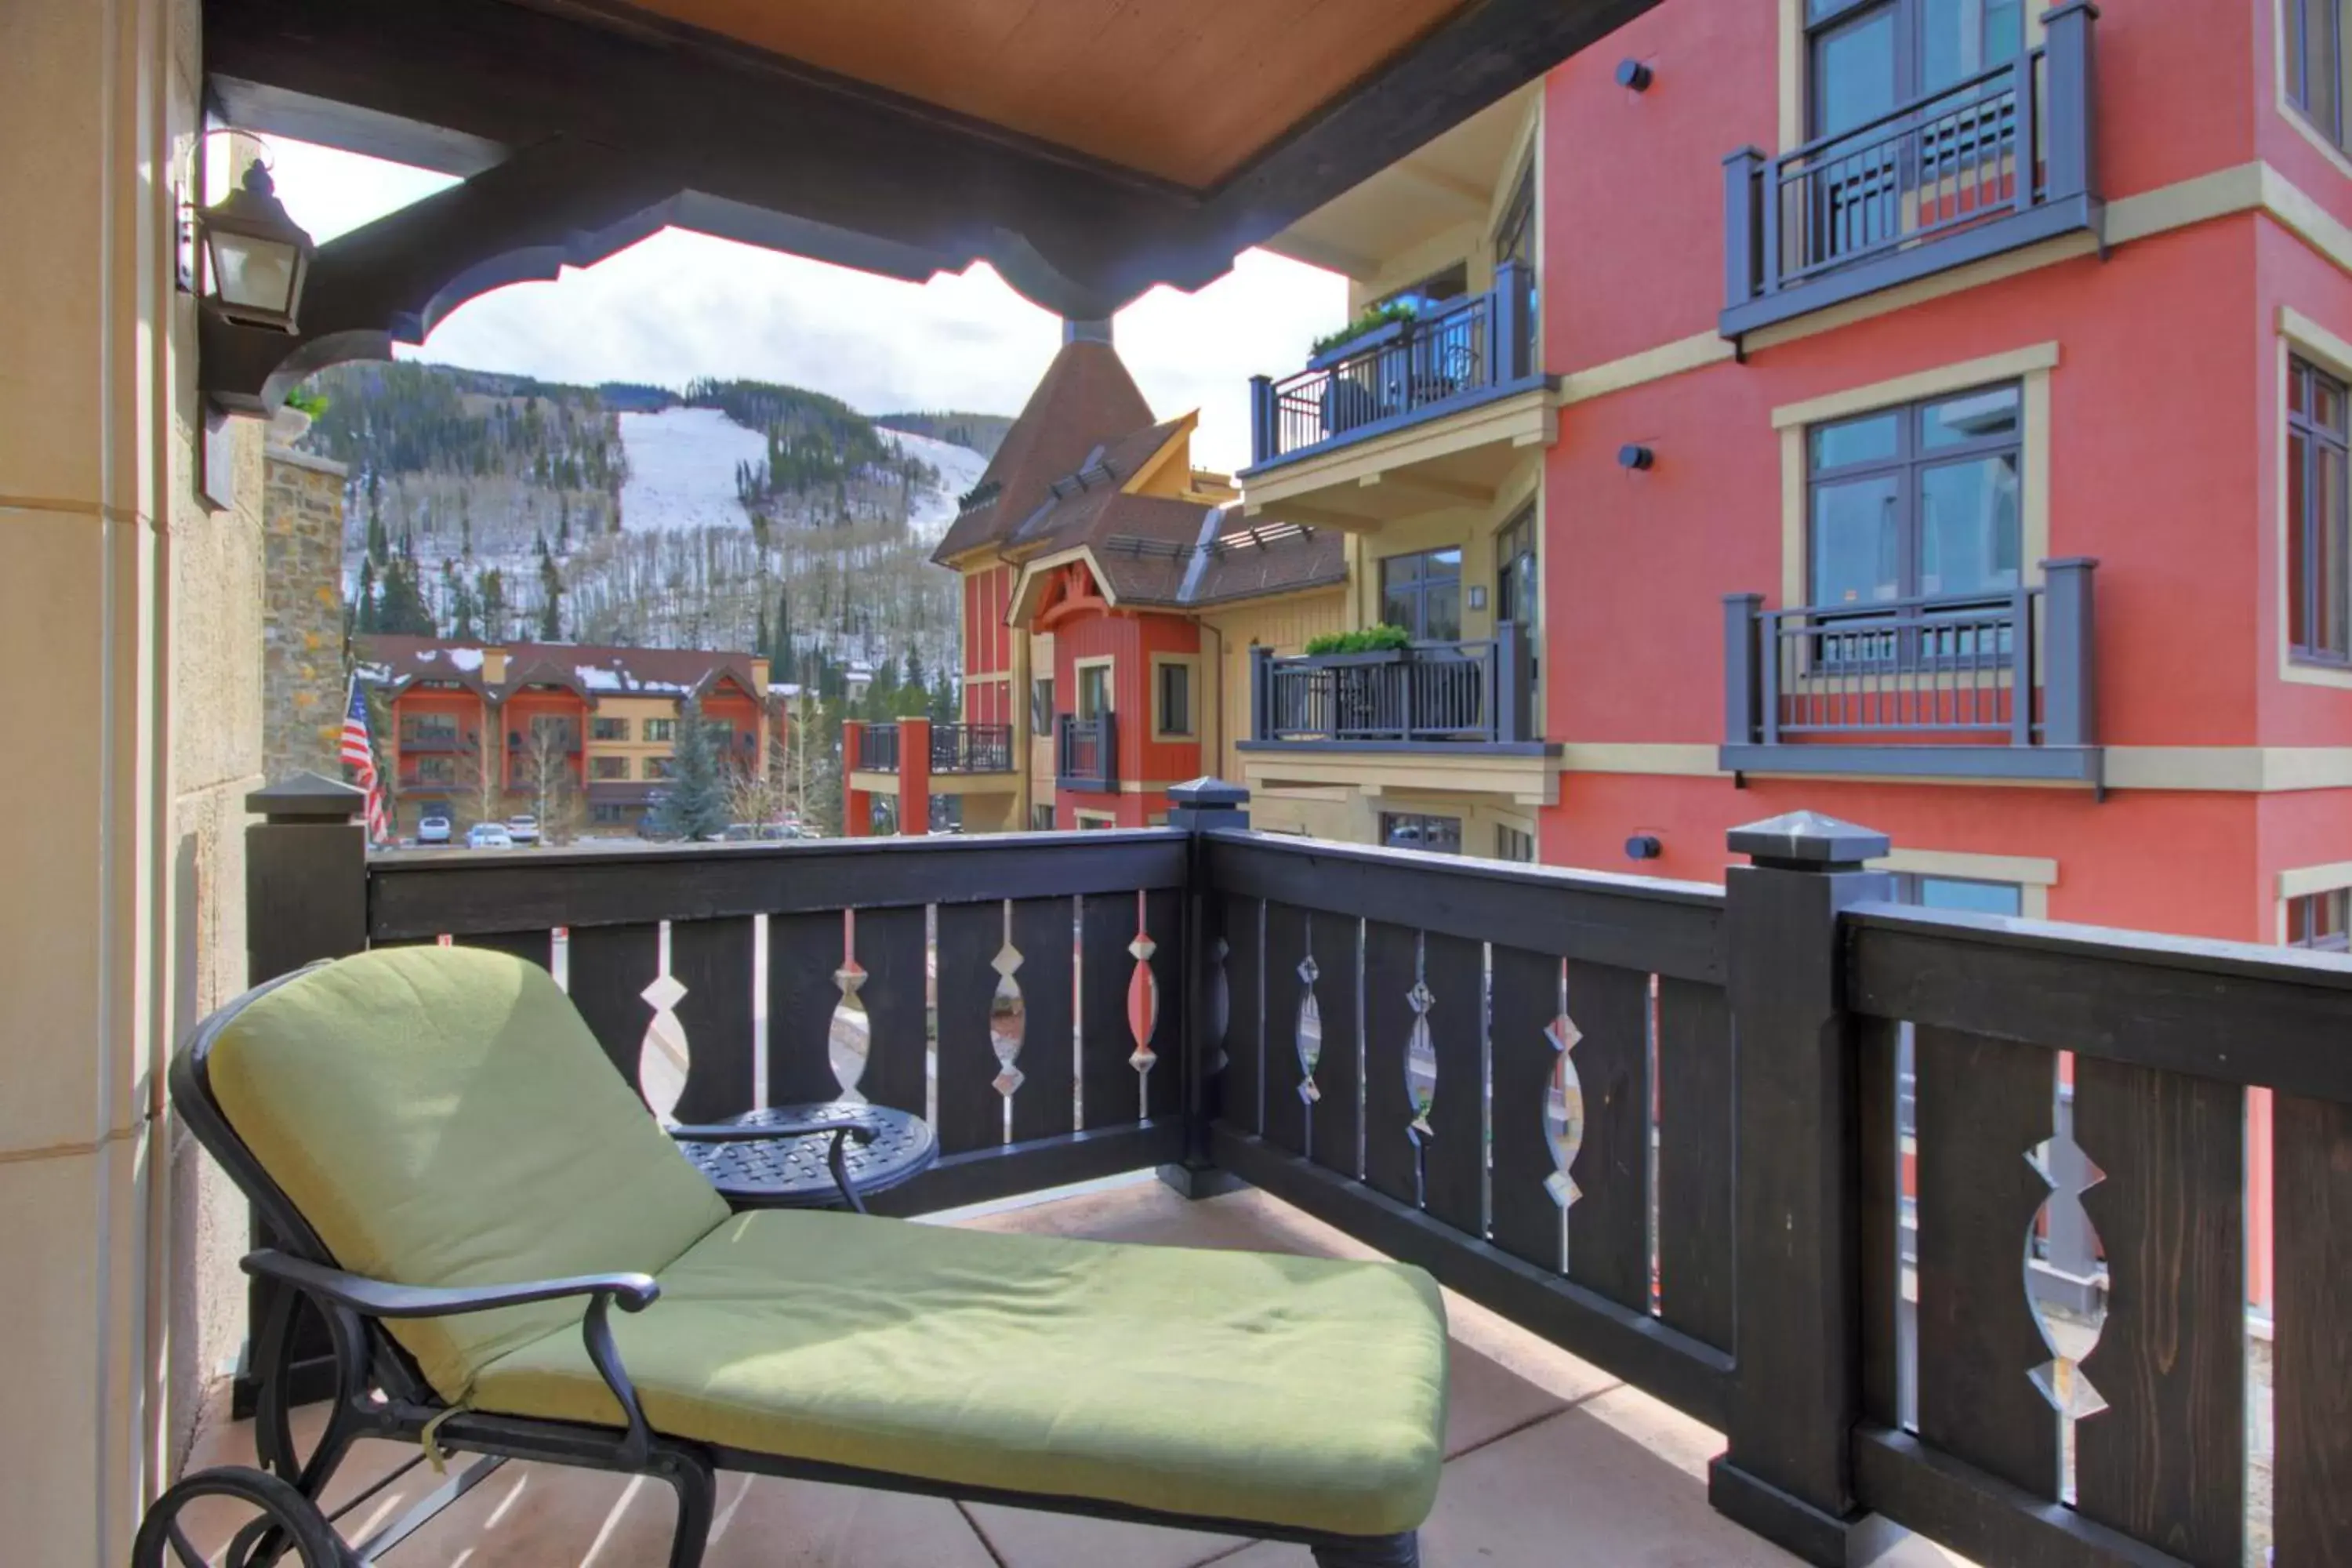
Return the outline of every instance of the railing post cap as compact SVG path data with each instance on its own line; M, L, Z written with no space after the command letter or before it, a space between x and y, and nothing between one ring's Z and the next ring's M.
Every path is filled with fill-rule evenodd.
M245 797L245 809L274 822L350 822L365 809L366 793L354 786L313 772L304 772L250 793Z
M2052 21L2078 12L2084 14L2088 19L2096 20L2101 14L2098 6L2090 0L2067 0L2067 3L2057 5L2044 12L2041 19L2045 27Z
M2069 556L2045 559L2039 563L2043 572L2074 569L2088 570L2095 569L2099 563L2099 558L2087 556Z
M1727 605L1755 606L1762 605L1765 595L1759 592L1727 593L1723 596L1724 603Z
M1765 157L1764 153L1752 143L1738 148L1725 155L1723 162L1727 166L1748 161L1762 162Z
M1727 839L1732 853L1748 855L1758 867L1819 872L1857 869L1866 861L1888 855L1892 842L1885 834L1812 811L1800 810L1729 830Z
M1247 804L1251 798L1249 788L1205 775L1198 778L1171 786L1167 794L1172 805L1194 809L1223 809L1237 808Z

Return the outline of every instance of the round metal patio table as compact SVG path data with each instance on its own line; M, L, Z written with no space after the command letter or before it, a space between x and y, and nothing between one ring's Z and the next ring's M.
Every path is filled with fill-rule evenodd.
M707 1128L674 1128L679 1149L731 1206L738 1208L846 1206L863 1214L865 1197L902 1184L933 1165L940 1152L936 1134L926 1121L910 1113L865 1102L834 1101L776 1107L752 1111ZM734 1135L724 1142L698 1141L695 1132L722 1130ZM770 1128L808 1130L769 1137L747 1136Z

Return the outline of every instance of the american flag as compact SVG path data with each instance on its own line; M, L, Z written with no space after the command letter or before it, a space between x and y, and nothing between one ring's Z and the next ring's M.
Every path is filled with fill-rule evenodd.
M365 792L366 826L371 842L379 842L389 837L384 795L375 764L369 732L364 693L355 680L352 684L349 703L340 742L340 760L353 770L356 784Z

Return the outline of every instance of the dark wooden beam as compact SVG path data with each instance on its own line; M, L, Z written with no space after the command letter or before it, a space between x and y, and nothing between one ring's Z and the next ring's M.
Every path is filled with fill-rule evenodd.
M691 194L800 220L814 249L827 233L878 239L922 255L933 269L957 269L985 258L1029 297L1071 318L1101 317L1157 281L1195 289L1227 268L1232 254L1185 237L1200 209L1195 194L668 24L624 31L511 4L470 0L344 0L336 5L289 7L268 0L206 0L206 68L227 119L254 130L314 136L364 153L414 152L415 125L456 132L461 148L533 146L558 139L625 150L630 170L657 173L664 196ZM341 132L320 113L319 104L345 104L359 111Z
M1334 103L1318 107L1278 145L1214 191L1195 191L604 0L341 0L331 5L289 6L277 0L205 0L205 60L211 93L231 123L468 175L467 185L324 247L315 264L299 340L210 324L205 341L204 388L231 408L266 411L299 378L340 359L379 356L486 289L590 262L664 226L685 227L897 277L920 279L986 259L1021 293L1069 319L1103 319L1157 283L1195 289L1226 271L1237 251L1265 239L1654 4L1654 0L1477 0Z

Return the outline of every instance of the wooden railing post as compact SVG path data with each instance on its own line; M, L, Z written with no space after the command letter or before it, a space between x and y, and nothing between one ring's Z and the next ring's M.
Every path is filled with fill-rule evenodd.
M365 795L351 785L309 772L247 795L245 808L265 819L247 827L246 837L248 984L258 984L316 961L360 952L366 948L366 828L356 819L364 812Z
M1498 623L1494 648L1496 710L1489 719L1496 740L1507 742L1525 742L1538 732L1529 710L1532 689L1529 640L1524 624L1513 621Z
M1736 1370L1726 1429L1729 1447L1710 1467L1709 1500L1719 1511L1816 1564L1843 1564L1864 1518L1853 1502L1851 1433L1860 1412L1860 1218L1855 1034L1845 1006L1839 911L1858 900L1892 899L1892 879L1863 868L1890 850L1885 836L1813 813L1800 811L1731 831L1727 845L1754 862L1728 871L1725 931L1734 1037L1735 1143L1738 1152L1731 1252L1736 1260Z
M1486 384L1506 384L1532 374L1530 324L1526 285L1520 262L1506 260L1496 266L1494 276L1492 329L1486 353L1493 370Z
M1250 377L1250 421L1253 464L1261 464L1278 455L1276 397L1272 378L1260 374Z
M2087 0L2073 0L2043 14L2046 96L2042 110L2047 201L2084 195L2095 203L2099 195L2095 165L2095 119L2093 44L2098 9ZM2031 82L2021 84L2021 98L2031 92Z
M1249 650L1249 689L1251 706L1250 739L1262 742L1274 738L1278 719L1275 707L1274 679L1275 649L1263 645L1253 645Z
M264 818L246 828L247 983L258 985L318 961L363 952L367 945L366 829L359 820L366 803L362 790L307 772L247 795L246 809ZM283 1368L298 1404L331 1397L334 1387L332 1348L324 1323L308 1307L296 1307ZM266 1373L257 1339L276 1318L279 1288L257 1277L248 1282L247 1339L232 1384L232 1418L245 1419L254 1415ZM257 1250L278 1243L259 1214L249 1216L250 1243Z
M1760 292L1759 268L1764 241L1760 229L1758 203L1760 179L1766 162L1763 153L1751 145L1738 149L1726 157L1724 213L1726 305L1732 308L1746 304Z
M1725 595L1725 742L1732 746L1756 743L1758 730L1757 622L1763 596L1753 593Z
M1170 789L1169 828L1189 834L1184 939L1186 986L1178 1062L1181 1073L1181 1098L1184 1127L1182 1160L1159 1167L1160 1179L1188 1198L1210 1197L1241 1184L1216 1168L1211 1154L1211 1129L1219 1112L1224 1043L1230 1002L1225 984L1221 907L1210 886L1207 867L1208 834L1247 830L1249 790L1212 777L1202 777Z
M2096 744L2095 629L2093 588L2096 559L2076 557L2044 561L2044 623L2041 652L2043 676L2042 744L2050 746L2086 747ZM2018 676L2021 685L2032 678L2030 666Z

